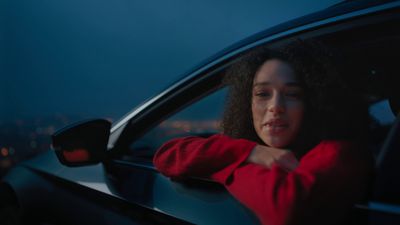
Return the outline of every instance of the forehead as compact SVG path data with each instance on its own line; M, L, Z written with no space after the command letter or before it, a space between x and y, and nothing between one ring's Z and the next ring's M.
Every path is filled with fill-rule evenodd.
M253 84L263 83L274 84L281 84L297 82L297 80L294 71L291 66L287 63L281 60L277 59L270 59L272 60L268 60L262 64L256 73L255 78L254 76Z

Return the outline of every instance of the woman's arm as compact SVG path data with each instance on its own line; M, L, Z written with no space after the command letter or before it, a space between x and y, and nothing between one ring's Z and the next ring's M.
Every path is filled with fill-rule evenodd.
M154 158L154 164L164 175L174 178L189 176L197 176L210 178L226 186L232 195L254 212L264 224L278 225L285 224L326 224L340 218L365 192L371 163L363 155L358 153L350 143L334 141L325 141L318 145L302 158L299 164L293 159L287 151L278 149L273 158L279 160L271 161L269 157L272 149L259 148L256 143L249 141L232 139L223 135L216 135L206 139L194 137L173 140L161 147ZM289 158L288 163L295 165L291 170L279 163L280 158ZM267 154L264 150L270 150Z
M371 165L364 155L356 151L350 143L334 141L325 141L318 145L302 158L297 168L289 172L276 164L270 169L254 164L244 164L236 169L229 180L230 182L225 185L232 195L249 208L259 217L263 224L275 225L292 224L332 224L341 220L346 212L358 201L363 197L366 192Z
M239 165L245 162L253 148L258 144L244 139L233 139L224 135L215 135L208 138L191 137L175 139L164 144L157 152L153 159L155 167L164 175L173 178L179 178L187 176L195 176L213 179L214 180L220 183L225 183L226 180Z
M208 138L194 137L180 138L172 140L164 144L156 153L153 159L154 164L159 171L166 176L174 178L178 178L188 176L208 177L224 184L226 180L239 165L245 162L259 164L270 169L272 165L277 164L286 170L290 171L296 168L299 161L295 158L294 154L287 150L273 148L255 144L257 143L242 139L233 139L227 136L218 134Z

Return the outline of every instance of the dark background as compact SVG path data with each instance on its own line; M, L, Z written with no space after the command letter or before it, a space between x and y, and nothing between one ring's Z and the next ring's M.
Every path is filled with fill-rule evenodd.
M230 45L273 24L284 22L294 14L301 15L330 6L337 1L300 1L278 0L271 1L261 0L246 1L231 0L209 1L181 0L158 1L112 0L0 0L0 175L16 162L34 155L49 148L49 136L56 130L68 124L84 119L97 117L106 118L115 121L141 102L155 94L174 81L192 67L213 54ZM287 14L277 14L273 12L287 12Z

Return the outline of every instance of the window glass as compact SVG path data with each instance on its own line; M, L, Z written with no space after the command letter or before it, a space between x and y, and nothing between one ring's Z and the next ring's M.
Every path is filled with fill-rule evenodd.
M227 88L222 88L192 104L165 120L149 131L143 136L131 144L129 154L123 157L126 160L151 160L156 150L165 142L174 138L189 136L200 136L207 137L220 132L220 123L222 116Z

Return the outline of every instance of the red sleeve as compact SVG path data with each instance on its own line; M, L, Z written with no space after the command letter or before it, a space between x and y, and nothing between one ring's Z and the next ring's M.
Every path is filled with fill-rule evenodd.
M294 171L288 172L275 165L270 169L254 164L243 164L235 170L229 182L226 186L231 194L255 213L263 224L272 225L295 224L329 224L340 221L346 211L350 209L354 203L361 199L366 190L370 165L367 160L363 160L364 157L356 152L350 143L334 141L323 141L302 158L298 167Z
M153 162L156 168L163 174L168 177L177 178L188 176L195 176L209 178L218 182L224 184L228 178L236 168L246 160L251 151L256 145L256 143L243 139L233 139L223 135L219 134L207 138L191 137L175 139L166 143L158 150L153 159Z

